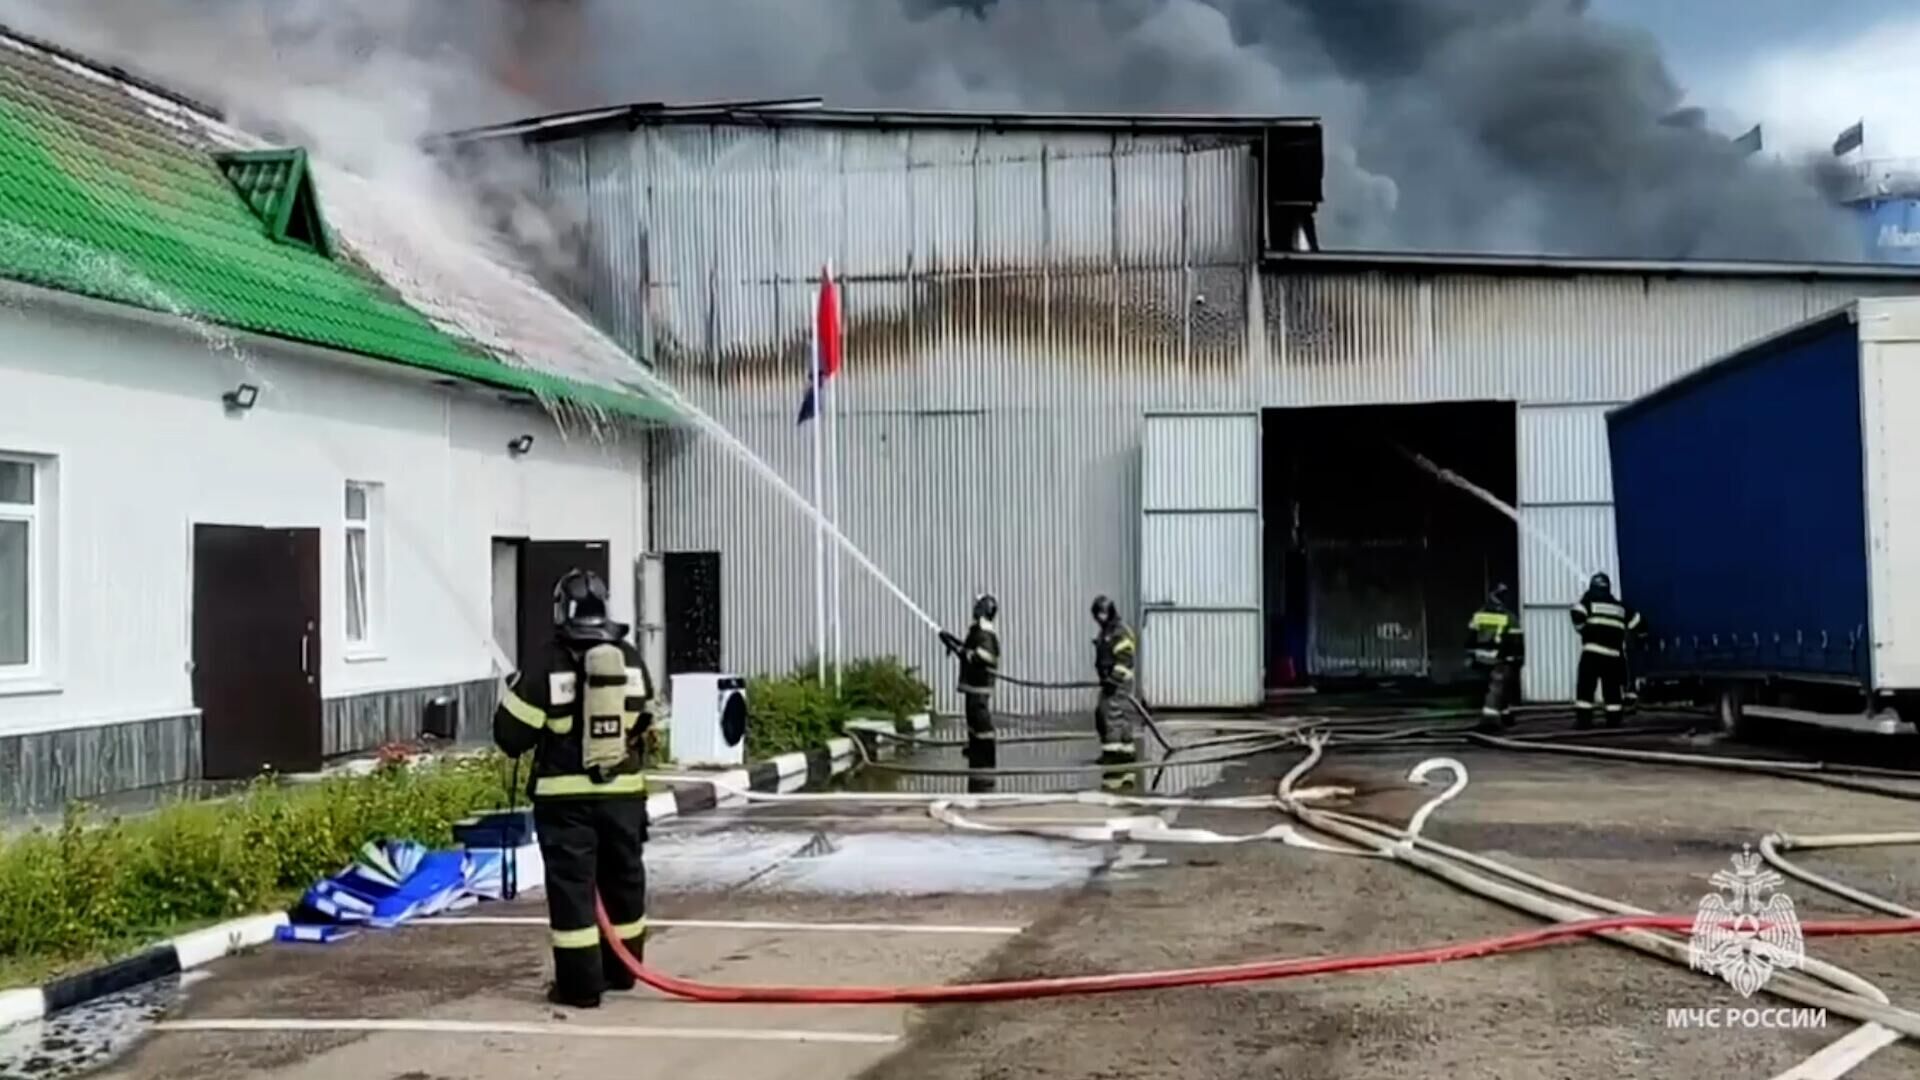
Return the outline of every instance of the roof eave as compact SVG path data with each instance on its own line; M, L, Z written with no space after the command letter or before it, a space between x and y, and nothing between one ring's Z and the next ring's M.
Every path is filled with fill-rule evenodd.
M1677 277L1685 276L1826 279L1883 279L1920 281L1920 265L1861 263L1810 263L1722 260L1649 260L1573 257L1370 251L1332 252L1269 251L1263 255L1263 264L1280 269L1321 270L1372 270L1381 272L1495 274L1542 276L1566 276L1604 274Z
M575 137L604 130L687 124L724 124L740 126L795 126L841 128L911 128L957 130L1026 130L1060 132L1104 132L1209 135L1253 135L1268 129L1290 127L1319 128L1319 118L1295 115L1228 114L1159 114L990 112L825 108L816 104L816 98L777 102L727 102L683 105L636 103L541 115L429 136L424 142L432 149L510 138L537 141Z
M389 377L423 377L450 379L475 387L526 394L543 401L559 399L600 409L610 414L651 425L677 425L687 418L666 402L637 393L620 391L527 369L512 367L475 355L470 365L444 364L372 354L263 331L222 324L222 334L231 334L239 344L264 343L324 362L350 365ZM152 308L89 295L0 275L0 296L11 291L31 303L51 303L85 315L135 322L199 338L189 319Z

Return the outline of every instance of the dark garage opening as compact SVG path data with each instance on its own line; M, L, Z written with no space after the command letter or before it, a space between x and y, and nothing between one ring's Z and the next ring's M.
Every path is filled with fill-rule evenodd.
M1506 581L1517 604L1518 529L1503 513L1423 470L1395 449L1396 444L1458 474L1511 505L1516 493L1515 406L1509 402L1473 402L1425 405L1268 409L1262 415L1268 687L1454 686L1471 678L1464 651L1465 626L1494 581Z

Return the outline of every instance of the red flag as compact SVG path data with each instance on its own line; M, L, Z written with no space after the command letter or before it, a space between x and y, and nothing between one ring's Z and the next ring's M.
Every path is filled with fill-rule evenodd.
M833 279L830 267L823 267L817 315L822 384L839 372L842 358L841 320L839 290Z
M830 267L823 267L822 280L815 317L814 351L812 361L818 373L818 380L823 395L828 383L841 368L842 348L839 291L833 280ZM814 417L818 406L814 393L814 372L810 372L797 423L803 424Z

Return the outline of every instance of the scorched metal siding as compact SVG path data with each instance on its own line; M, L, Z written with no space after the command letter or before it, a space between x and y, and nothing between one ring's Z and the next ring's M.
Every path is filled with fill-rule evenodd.
M1528 406L1599 405L1627 400L1749 340L1861 295L1912 291L1912 282L1626 273L1502 274L1424 267L1341 269L1282 264L1262 271L1257 249L1257 172L1248 144L1233 136L930 129L760 127L671 123L595 138L583 168L547 168L556 193L585 217L598 266L626 266L591 292L603 322L630 326L632 297L645 296L647 345L663 373L804 493L810 490L812 436L795 422L808 352L808 302L820 264L831 260L843 278L847 354L839 386L846 531L945 626L960 626L976 589L998 592L1009 672L1049 680L1085 679L1091 664L1087 602L1100 592L1139 612L1140 415L1145 411L1496 399ZM782 668L812 651L812 532L801 515L710 440L663 434L655 494L658 549L723 551L725 665L745 672ZM1541 511L1577 556L1611 563L1610 493L1594 476L1591 416L1525 411L1519 471L1532 492L1554 475L1589 509ZM942 708L953 707L951 666L930 633L849 562L843 592L847 653L900 652L932 672ZM1571 693L1570 644L1546 639L1536 626L1532 686ZM1006 690L996 704L1010 710L1087 708L1091 696ZM1527 572L1521 599L1555 607L1571 600L1562 577ZM579 154L577 139L539 145L550 160ZM1534 621L1557 626L1563 614L1542 609ZM594 167L625 159L637 175Z

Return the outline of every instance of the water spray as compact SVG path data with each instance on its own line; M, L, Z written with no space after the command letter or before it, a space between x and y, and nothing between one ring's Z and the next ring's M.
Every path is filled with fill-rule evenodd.
M1394 450L1414 464L1443 482L1464 491L1513 520L1519 529L1549 552L1584 585L1590 575L1589 571L1552 539L1524 519L1517 509L1481 487L1398 443L1388 443Z

